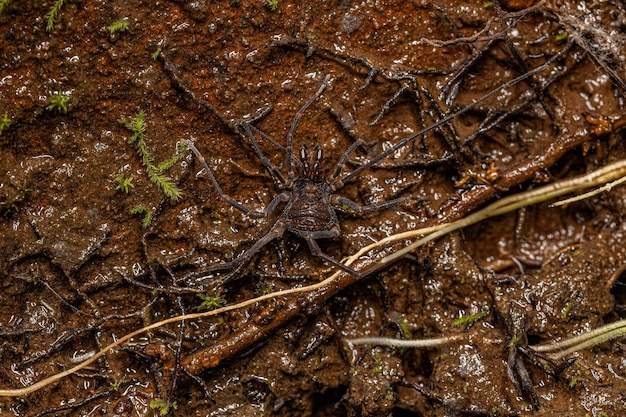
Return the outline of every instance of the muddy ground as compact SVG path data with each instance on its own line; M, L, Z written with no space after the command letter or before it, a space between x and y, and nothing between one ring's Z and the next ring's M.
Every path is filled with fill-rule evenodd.
M123 335L160 320L323 280L336 268L312 254L305 240L289 232L264 246L248 263L219 271L211 266L232 260L265 235L282 215L282 205L267 218L252 218L220 198L196 157L176 144L190 139L201 152L225 193L252 210L264 210L280 192L276 178L288 176L285 139L298 110L317 92L327 75L330 83L304 114L292 141L296 156L304 144L312 155L318 145L323 152L323 176L330 178L346 148L361 140L344 165L340 179L395 144L505 84L503 89L450 122L415 138L335 191L362 206L402 199L399 203L370 214L359 214L342 200L336 209L342 235L318 241L323 251L337 260L389 235L460 218L501 197L594 170L626 156L623 130L626 14L622 2L456 2L380 1L279 2L5 1L0 1L0 212L0 388L22 388L74 366ZM151 416L156 414L186 416L614 416L626 414L626 346L618 339L568 356L570 367L522 353L526 347L555 341L624 318L624 186L560 208L542 204L488 220L435 241L395 263L358 279L346 273L326 289L264 301L217 316L173 323L142 334L78 372L31 394L0 399L1 416ZM346 339L368 335L401 338L429 338L465 334L466 341L428 349L350 346ZM408 242L376 249L355 268L362 270ZM140 112L144 112L144 136L138 133ZM264 168L252 144L268 157ZM538 68L519 83L505 83ZM302 175L298 162L292 163L296 175ZM255 140L244 131L245 120Z

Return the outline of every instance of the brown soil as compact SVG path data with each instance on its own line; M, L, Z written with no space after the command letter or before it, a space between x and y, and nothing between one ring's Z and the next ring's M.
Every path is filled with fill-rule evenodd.
M625 10L603 1L583 10L573 2L543 3L427 2L279 1L275 10L262 1L103 1L63 2L52 30L46 32L46 16L54 1L11 2L0 12L0 113L12 121L0 132L0 388L21 388L69 368L121 336L160 319L197 311L202 301L198 293L222 297L229 305L271 291L319 282L335 269L312 255L304 240L289 233L269 245L224 283L225 272L180 279L236 256L264 235L281 214L253 220L219 198L197 160L188 153L165 173L184 193L174 202L149 180L130 130L119 121L145 111L146 144L158 164L174 155L179 139L194 140L226 193L250 208L262 210L279 192L237 123L271 106L271 112L252 124L282 145L295 115L329 74L331 84L303 115L293 148L321 146L330 176L343 152L358 138L366 142L353 152L343 171L350 172L383 150L564 51L543 71L503 90L446 125L417 138L336 192L360 205L380 204L395 198L410 198L399 205L368 216L338 209L342 232L338 239L320 241L323 250L338 260L385 236L462 217L499 197L591 171L626 156L623 131ZM624 317L624 290L620 275L625 265L624 186L557 209L544 204L489 220L443 238L361 281L347 274L327 290L268 301L211 318L184 321L142 334L82 371L27 396L0 399L1 416L152 416L156 398L177 406L168 412L182 416L533 416L613 416L626 414L626 348L619 339L570 356L575 362L556 376L519 353L525 346L552 342ZM348 345L347 338L370 335L410 338L437 337L466 332L468 342L424 350ZM285 153L257 133L260 149L285 173ZM47 107L58 92L70 96L67 113ZM131 208L143 205L155 215L147 228ZM122 172L135 186L122 191L115 178ZM458 318L482 312L472 325L458 325ZM123 18L129 27L113 34L108 26Z

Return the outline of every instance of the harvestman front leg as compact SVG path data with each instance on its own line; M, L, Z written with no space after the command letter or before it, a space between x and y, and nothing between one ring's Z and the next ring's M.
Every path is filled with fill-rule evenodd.
M264 218L268 216L282 203L288 201L290 197L290 193L284 192L274 197L265 210L252 210L248 208L241 203L234 199L224 193L201 153L196 148L192 141L185 139L184 143L194 154L198 158L202 165L204 170L209 177L220 198L221 198L232 206L238 209L251 218Z
M280 204L289 200L292 195L288 192L284 192L274 197L265 210L251 210L236 200L230 197L223 192L220 186L202 155L191 141L185 141L186 145L200 161L204 170L211 180L219 196L231 206L235 207L251 218L264 218L270 215ZM230 269L234 269L249 261L266 245L273 240L282 237L287 227L282 220L278 220L267 234L257 241L248 249L231 261L213 265L203 270L201 274L191 274L182 279L185 280L194 277L203 275L209 272Z

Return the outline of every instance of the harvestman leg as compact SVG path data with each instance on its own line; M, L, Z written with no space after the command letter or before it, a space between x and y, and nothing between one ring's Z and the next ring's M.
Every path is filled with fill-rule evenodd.
M311 236L304 237L309 247L311 254L327 261L333 265L343 270L359 279L361 278L361 274L348 266L343 264L321 250L316 240L317 239L332 239L338 237L340 233L338 226L328 231L322 231L316 232Z
M286 162L287 172L290 178L294 177L293 176L292 160L293 156L293 136L297 128L297 126L303 114L313 103L322 93L328 84L330 79L328 74L324 79L321 85L317 91L302 107L296 114L286 138Z
M281 185L285 185L287 182L286 180L280 171L265 155L260 148L252 131L249 123L244 122L240 124L248 136L248 137L254 150L262 165L269 171L273 178L277 177Z
M359 214L369 214L374 213L385 210L385 209L396 206L412 199L410 197L404 198L398 198L390 200L384 203L378 204L372 204L363 206L359 205L351 200L347 198L334 195L331 198L331 202L340 207L344 205Z
M248 262L266 245L273 240L282 237L287 227L282 220L278 220L267 234L257 241L248 249L236 257L232 261L224 262L210 266L199 273L190 274L181 279L184 281L191 278L203 275L210 272L231 269L235 269ZM187 146L201 162L204 170L211 180L219 196L230 205L237 208L245 214L252 218L263 218L268 216L282 203L288 201L291 195L289 192L284 192L274 197L266 209L262 211L250 209L224 193L202 155L191 141L184 141Z
M345 205L354 211L360 214L368 214L378 212L410 200L410 198L397 198L381 204L374 204L363 206L361 206L349 199L332 194L331 201L337 206ZM330 178L331 182L331 188L333 192L341 188L345 185L343 181L338 178L345 163L352 152L364 142L361 140L357 140L342 154L333 173Z
M185 144L194 154L198 158L202 165L204 170L209 177L220 198L221 198L229 204L238 209L251 218L264 218L270 215L275 210L277 206L284 202L288 201L290 197L290 193L284 192L274 197L265 210L252 210L248 208L241 203L234 199L224 193L201 153L196 148L192 141L184 140Z

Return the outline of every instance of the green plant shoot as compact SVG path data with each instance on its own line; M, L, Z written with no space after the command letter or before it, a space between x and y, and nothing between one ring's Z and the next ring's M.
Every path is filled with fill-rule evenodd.
M49 98L49 106L46 108L50 111L56 111L60 113L66 114L69 110L70 98L70 94L57 93L57 94Z
M135 116L129 120L123 118L119 120L125 127L134 133L128 141L129 144L137 144L138 150L149 179L161 189L166 196L172 200L177 200L181 197L182 193L175 183L170 178L164 174L164 171L170 168L183 158L186 148L182 141L177 143L177 153L169 159L157 166L155 162L154 157L147 146L147 140L145 130L145 114L141 109Z
M123 32L127 30L129 26L127 20L123 19L112 22L108 27L107 25L107 30L112 34L118 32Z

